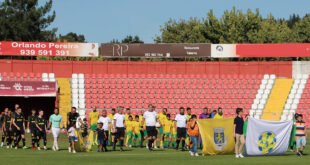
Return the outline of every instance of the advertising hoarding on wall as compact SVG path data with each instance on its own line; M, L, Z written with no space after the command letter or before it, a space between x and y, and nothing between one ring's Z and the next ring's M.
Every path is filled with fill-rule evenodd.
M13 56L52 56L73 57L98 57L98 43L71 43L49 42L26 42L6 41L0 41L0 55Z
M211 55L210 48L211 50L211 44L181 44L183 43L177 44L126 44L120 43L122 44L115 43L117 44L102 44L101 46L101 50L102 56L107 57L163 57L167 58L172 57L210 57Z
M57 88L56 86L56 82L32 82L14 81L0 81L0 96L25 96L29 97L32 96L36 96L55 97L56 95Z

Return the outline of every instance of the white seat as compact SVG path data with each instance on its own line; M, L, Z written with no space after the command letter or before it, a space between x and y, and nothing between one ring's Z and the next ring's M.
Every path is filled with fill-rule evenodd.
M258 99L254 99L254 100L253 104L259 104L260 102L260 100Z
M275 80L273 79L269 79L268 82L268 84L273 84Z
M78 104L78 100L77 99L73 99L72 102L72 104L77 105Z
M85 80L83 77L82 79L78 79L78 83L80 84L84 84Z
M272 89L273 85L272 84L268 84L266 87L266 89Z
M267 101L265 100L267 99L263 99L260 101L260 105L261 104L265 105Z
M78 73L78 78L80 79L84 79L84 74L80 73L79 75Z
M261 84L260 87L260 89L265 89L266 87L266 85L265 84Z
M85 89L81 88L83 89L79 89L78 92L80 94L85 94Z
M295 94L291 93L292 94L289 94L288 98L293 99L295 98Z
M297 94L302 94L303 93L303 89L298 89L297 92Z
M299 79L295 79L294 82L294 84L300 84L301 80Z
M298 94L295 94L294 98L296 99L300 99L302 94L300 93L296 93Z
M73 78L77 79L78 77L79 76L75 73L73 73L72 75L72 79Z
M42 73L42 80L44 78L48 78L48 73Z
M71 87L72 85L72 89L77 89L78 88L78 84L72 84Z
M249 113L249 115L253 117L255 115L255 111L254 110L250 110Z
M294 88L294 85L293 88L290 93L292 94L296 94L297 92L297 88Z
M264 99L268 99L268 95L267 94L263 94L262 97Z
M78 96L80 99L84 99L85 98L85 94L78 94Z
M268 81L264 79L262 80L262 84L267 84Z
M79 104L78 105L79 108L83 108L84 109L86 105L83 103Z
M292 104L293 103L293 99L289 98L288 98L286 103L288 104Z
M293 101L293 104L298 104L299 103L299 99L295 98Z
M264 92L265 94L269 95L271 91L270 89L265 89Z
M263 98L262 97L262 95L260 94L256 94L256 98L259 99Z
M49 78L49 81L52 82L56 82L56 79L54 78Z
M254 110L256 110L258 108L258 104L252 104L251 108Z
M264 77L264 79L268 80L269 79L269 75L267 74L265 74Z
M264 105L263 104L259 104L258 106L258 110L263 110L264 109Z
M301 80L301 84L306 84L307 82L307 80L303 79Z
M297 108L297 104L294 104L294 102L291 106L292 111L293 110L296 110Z
M287 118L287 120L292 120L293 119L293 115L288 115Z
M285 121L287 119L287 115L282 115L280 120L283 121Z
M72 99L74 99L78 100L78 94L72 94Z
M289 114L289 110L283 110L283 115L288 115Z
M55 74L53 73L49 73L48 77L51 78L55 78Z
M82 116L85 116L86 115L86 111L84 110L79 110L79 114Z
M42 78L43 83L44 82L48 82L50 80L47 78Z
M290 111L289 109L289 115L294 114L295 114L296 111L291 109Z
M71 90L72 94L78 94L78 89L73 89Z
M78 88L80 89L84 89L84 84L78 84Z
M80 103L84 103L85 105L85 97L83 98L79 97L78 102Z
M270 77L270 79L275 79L277 77L273 74L271 74Z
M256 113L258 115L260 115L264 112L261 110L257 110Z
M264 92L264 90L263 89L259 89L258 92L259 94L263 94Z
M302 91L305 87L305 84L299 84L299 85L298 89L302 89Z
M285 109L290 109L291 108L291 104L285 104L285 108L284 106Z
M71 80L72 84L77 84L78 83L78 79L72 78Z

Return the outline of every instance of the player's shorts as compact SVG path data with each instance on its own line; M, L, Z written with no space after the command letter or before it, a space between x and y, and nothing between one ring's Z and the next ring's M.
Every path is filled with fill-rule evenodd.
M163 131L163 127L160 127L159 129L159 133L161 134L165 133Z
M171 133L165 133L164 138L170 138L171 137Z
M117 127L116 130L117 128L116 137L119 138L124 138L125 132L125 131L124 127Z
M186 138L186 128L179 128L178 126L177 131L177 137L180 138Z
M138 138L142 138L142 137L141 133L135 133L134 135L134 139Z
M98 144L102 144L100 145L104 144L104 139L99 139L97 140Z
M143 132L144 137L145 136L148 136L146 128Z
M87 137L88 135L88 133L86 132L84 132L81 134L83 138Z
M97 128L97 124L93 124L89 127L93 130L96 130Z
M146 126L147 134L149 137L154 137L155 136L156 138L157 134L157 131L155 126Z
M37 132L40 131L35 128L30 128L30 132L32 137L36 137L37 136Z
M128 136L133 136L133 132L129 131L127 131L126 134Z
M38 130L36 134L37 134L38 139L42 139L46 140L46 132L44 129L42 132Z
M8 129L10 128L6 128L6 131L3 132L6 137L9 137L13 136L13 132Z
M18 129L15 127L13 129L14 136L25 135L25 131L22 126L21 128L20 126L20 130L16 130Z
M173 134L172 138L173 136L173 138L177 138L177 134Z
M105 132L107 138L108 137L109 137L110 134L108 130L103 131Z

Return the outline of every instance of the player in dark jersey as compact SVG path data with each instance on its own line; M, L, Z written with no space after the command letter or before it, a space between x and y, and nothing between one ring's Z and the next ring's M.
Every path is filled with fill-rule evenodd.
M5 140L6 136L6 133L4 129L4 118L8 113L8 108L5 108L3 113L1 115L0 120L0 124L3 124L1 126L3 134L2 133L1 143L0 147L3 147L4 143L6 139Z
M37 140L37 131L38 131L36 127L36 118L37 118L36 114L36 110L32 109L31 111L31 115L29 117L28 115L27 126L28 130L27 128L28 132L30 130L32 141L32 149L34 149L35 151L36 147L35 149L35 144Z
M72 107L71 112L70 111L67 115L67 129L69 129L69 127L71 124L72 123L76 123L79 117L79 113L76 112L76 108L74 107ZM79 119L80 124L83 125L83 123L81 119Z
M41 150L40 147L40 140L43 139L44 146L44 150L47 150L46 144L47 144L46 134L47 126L47 122L43 117L44 113L43 110L39 110L39 114L37 118L36 119L36 126L38 130L37 133L37 149L40 150Z
M22 113L22 109L18 107L15 113L14 112L11 118L10 129L13 130L14 136L14 145L15 149L19 148L17 147L20 140L22 139L23 145L23 149L26 149L25 133L25 122L24 115Z
M6 137L7 148L11 148L12 147L11 144L13 140L14 136L13 138L13 134L11 130L10 132L11 115L11 111L9 108L6 115L4 115L3 120L3 126L2 126L4 134Z

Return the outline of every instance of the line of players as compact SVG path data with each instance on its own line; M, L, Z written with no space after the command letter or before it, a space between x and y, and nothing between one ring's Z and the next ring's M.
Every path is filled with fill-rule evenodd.
M24 114L23 115L22 110L17 103L16 105L15 105L15 109L16 110L12 111L8 108L5 108L4 113L1 117L2 125L2 133L3 131L1 147L3 147L5 138L6 140L6 144L7 148L13 148L17 149L19 147L19 143L22 139L23 148L22 146L23 149L27 149L25 137L25 131L31 132L32 140L32 147L34 148L35 144L37 145L37 149L41 151L40 144L40 140L43 140L44 148L45 151L47 149L46 145L47 141L46 136L47 125L47 121L43 118L44 112L43 110L39 110L37 116L35 110L31 111L32 115L28 117L27 127L26 128Z
M97 123L102 123L105 130L109 138L105 142L105 150L108 143L112 145L115 151L117 141L120 143L120 149L122 152L126 133L126 146L130 147L138 141L138 146L143 147L143 142L147 136L148 142L146 146L151 152L153 147L157 149L157 135L160 134L160 148L170 148L171 142L173 148L178 149L179 147L179 143L182 142L182 150L185 150L185 139L187 136L186 123L191 117L190 108L187 109L187 114L184 114L185 109L180 107L180 113L172 121L170 114L167 114L167 109L164 108L162 113L156 114L154 106L149 105L149 110L145 112L141 110L139 115L133 116L130 111L130 109L126 109L126 115L123 114L124 108L119 106L116 113L112 108L111 114L107 115L106 111L103 111L103 116L99 117L99 111L93 120L90 114L90 120L91 129L97 129L92 126ZM27 128L25 124L25 119L20 107L16 103L14 112L6 108L4 113L1 117L3 124L2 130L3 130L2 142L1 147L6 137L7 148L13 148L17 149L20 141L22 140L24 149L26 149L25 134L25 130L31 131L32 143L32 148L36 150L35 145L37 145L37 149L40 150L40 140L43 140L44 148L46 151L46 132L51 126L51 120L48 125L48 121L43 118L44 111L39 109L38 116L36 116L36 111L32 110L32 115L28 117ZM67 114L67 126L77 122L82 126L82 136L84 137L88 135L87 126L87 120L82 121L75 109L73 106L72 111ZM54 141L53 150L58 150L57 139L59 135L57 135L55 145L55 136L53 130Z
M105 140L108 142L104 142L103 147L106 151L107 144L112 144L114 151L116 148L117 141L118 143L119 141L120 151L123 151L124 141L126 136L125 146L129 147L136 146L138 141L138 147L143 147L143 142L147 137L148 141L146 147L151 151L153 151L153 147L157 149L157 138L158 132L160 135L160 148L170 148L171 144L173 148L178 149L181 141L182 143L182 151L186 150L185 149L185 140L188 136L187 135L187 121L192 117L190 108L187 109L187 114L185 114L185 110L182 106L180 109L180 113L176 115L175 119L172 121L170 114L167 113L167 109L165 107L162 112L158 114L155 111L155 107L150 104L149 106L149 110L145 112L142 110L140 111L140 115L132 115L130 109L126 109L126 114L124 114L124 107L118 107L117 110L112 109L111 114L107 115L106 111L103 111L103 116L99 117L99 112L95 109L89 114L89 118L91 125L91 129L95 130L94 126L98 123L99 124L103 124L103 129L105 129L106 134L110 138ZM82 135L84 138L87 134L87 129L83 129ZM88 121L84 120L84 125L86 125Z

